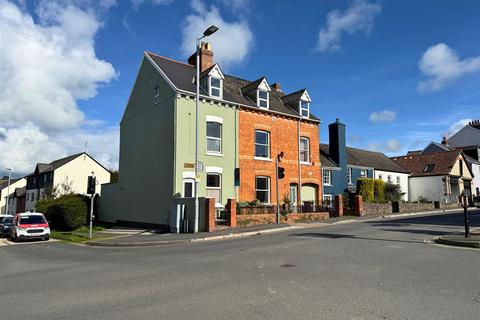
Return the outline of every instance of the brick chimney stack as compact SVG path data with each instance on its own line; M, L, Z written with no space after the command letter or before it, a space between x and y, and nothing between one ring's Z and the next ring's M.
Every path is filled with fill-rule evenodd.
M201 42L200 47L200 72L202 72L207 69L214 65L214 61L213 58L214 54L211 47L211 44L207 42ZM196 64L196 53L193 53L188 59L188 63L191 65L195 66Z
M441 143L443 145L448 145L448 141L446 137L444 136Z
M272 84L271 87L274 91L278 92L282 92L280 83L277 82L277 83Z

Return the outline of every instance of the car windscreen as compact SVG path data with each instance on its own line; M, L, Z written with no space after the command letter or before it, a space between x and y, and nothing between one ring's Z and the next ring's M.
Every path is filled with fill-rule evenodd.
M42 216L37 215L33 215L31 216L27 216L21 217L20 222L20 224L41 224L45 223L44 217Z
M12 224L13 220L13 217L6 217L2 219L1 223L6 224Z

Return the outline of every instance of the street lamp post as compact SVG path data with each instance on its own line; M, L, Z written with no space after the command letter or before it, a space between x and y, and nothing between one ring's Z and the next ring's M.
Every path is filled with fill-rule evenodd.
M195 169L195 191L194 189L195 197L195 215L194 232L197 233L198 232L199 218L199 210L198 189L199 182L198 171L199 162L198 164L199 153L198 144L199 144L198 123L198 117L199 101L200 93L199 95L200 87L200 40L215 33L219 28L213 25L204 31L202 36L196 38L196 75L195 79L196 85L196 92L195 119Z
M470 232L468 222L469 224L467 213L467 206L468 208L467 198L465 192L465 190L462 195L464 214L464 220L465 234L465 238L467 238L470 236Z
M10 194L9 189L10 191L11 175L11 169L9 168L7 168L4 170L8 171L8 183L7 188L6 205L5 214L8 214L9 204L9 199Z

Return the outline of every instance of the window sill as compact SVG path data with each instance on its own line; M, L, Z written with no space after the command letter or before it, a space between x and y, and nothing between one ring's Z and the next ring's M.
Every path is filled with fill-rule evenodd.
M216 153L210 152L206 152L206 155L211 156L223 157L224 156L223 153Z
M254 156L254 160L267 161L272 162L272 159L271 158L257 157Z
M305 165L313 165L311 164L313 163L309 162L300 161L300 164Z
M333 185L331 184L325 184L324 182L323 186L326 186L331 187Z

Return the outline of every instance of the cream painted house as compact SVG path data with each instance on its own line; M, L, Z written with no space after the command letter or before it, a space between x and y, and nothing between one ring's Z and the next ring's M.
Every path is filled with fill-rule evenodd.
M70 193L87 194L87 184L88 178L93 172L97 180L96 193L100 194L101 190L101 184L110 183L110 172L87 153L79 153L74 155L56 160L48 164L38 163L33 173L27 176L26 191L26 198L25 211L34 211L38 201L45 198L54 192L58 194Z
M7 180L0 184L0 214L6 214L7 206L6 207L7 200L7 196L10 196L8 201L10 201L9 205L9 209L8 212L11 212L11 209L15 207L13 206L15 205L14 201L11 197L14 192L15 192L16 188L21 188L26 186L26 181L27 181L25 177L20 178L16 179L11 179L10 184L10 186L8 186L8 180Z
M424 154L412 154L400 157L392 158L395 162L409 171L411 171L411 175L409 179L409 201L417 201L422 198L431 201L439 201L445 203L454 203L459 201L459 196L465 193L466 197L471 197L472 193L472 186L473 174L467 163L464 153L460 150L454 150L450 151L436 152Z

